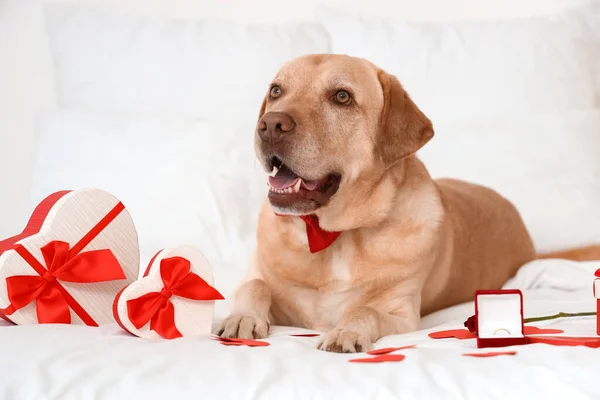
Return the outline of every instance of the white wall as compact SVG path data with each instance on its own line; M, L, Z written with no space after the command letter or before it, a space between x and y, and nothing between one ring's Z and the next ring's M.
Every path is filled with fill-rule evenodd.
M46 39L39 0L0 0L0 182L2 186L0 193L0 238L18 233L23 226L30 211L24 207L27 195L30 166L34 143L34 118L38 110L54 105L52 66ZM304 0L300 2L289 0L69 0L145 15L184 18L195 18L205 16L215 16L237 21L252 22L282 23L292 20L311 20L316 5L321 4L353 11L366 15L391 16L414 20L437 20L449 18L494 18L520 16L545 13L584 2L581 0L329 0Z

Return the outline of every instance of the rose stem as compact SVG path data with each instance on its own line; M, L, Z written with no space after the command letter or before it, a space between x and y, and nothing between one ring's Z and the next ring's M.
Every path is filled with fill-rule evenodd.
M528 318L524 318L524 323L534 322L555 319L560 318L586 316L594 316L598 313L594 312L589 312L571 313L567 313L561 312L555 315L547 316Z

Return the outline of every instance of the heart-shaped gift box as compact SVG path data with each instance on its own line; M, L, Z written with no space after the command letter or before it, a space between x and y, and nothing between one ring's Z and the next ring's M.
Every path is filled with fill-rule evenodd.
M113 306L114 316L121 327L132 334L147 339L172 339L185 336L207 335L211 332L215 300L220 300L224 298L213 286L212 268L200 250L190 246L180 246L172 249L165 249L157 253L150 262L142 278L126 287L116 296Z
M24 231L20 234L0 242L0 316L17 324L54 323L81 324L96 326L114 322L111 306L115 296L122 288L136 279L139 271L139 253L138 238L131 216L122 203L112 195L99 189L84 189L73 191L61 191L50 195L36 207Z

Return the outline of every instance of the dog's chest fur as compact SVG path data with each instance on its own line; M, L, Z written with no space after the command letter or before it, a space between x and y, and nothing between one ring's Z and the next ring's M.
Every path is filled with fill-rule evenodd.
M269 213L264 213L262 219L263 227L259 232L259 246L261 274L271 290L272 298L271 316L274 324L297 326L325 331L334 328L340 321L344 312L360 306L370 306L382 312L390 313L402 309L403 298L418 296L424 279L431 264L430 259L433 255L435 232L443 211L431 188L420 188L421 191L429 191L428 201L404 200L403 214L392 221L372 228L362 228L344 232L329 248L314 254L307 252L306 227L302 219L281 220ZM277 231L277 235L269 234Z
M290 267L297 270L287 279L281 275L272 278L279 282L278 288L273 291L273 310L274 318L280 322L320 330L328 330L333 328L339 321L345 310L356 302L361 296L363 292L360 286L355 285L355 275L353 263L355 250L351 238L347 235L341 235L330 248L316 255L303 257L300 253L295 254L296 265ZM298 268L302 269L306 265L305 274L298 274ZM304 285L297 281L297 276L302 276ZM287 267L279 271L285 274Z

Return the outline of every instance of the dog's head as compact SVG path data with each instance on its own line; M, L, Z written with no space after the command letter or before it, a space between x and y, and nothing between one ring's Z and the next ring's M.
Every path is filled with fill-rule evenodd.
M257 157L270 176L268 197L274 211L279 214L296 215L311 214L352 190L359 180L375 182L390 168L401 160L413 154L434 136L431 123L412 101L395 77L386 73L366 60L340 55L309 55L297 58L283 66L271 84L261 108L255 135L255 148Z

